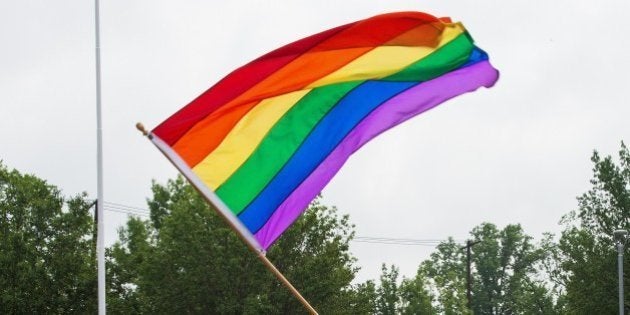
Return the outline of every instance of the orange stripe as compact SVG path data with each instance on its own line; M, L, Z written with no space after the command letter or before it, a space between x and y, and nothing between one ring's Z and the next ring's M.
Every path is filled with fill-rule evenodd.
M335 51L328 51L306 54L284 68L275 73L255 87L236 98L209 115L198 123L185 134L173 147L192 169L211 152L215 149L238 121L244 115L262 99L269 97L286 93L300 89L312 82L332 72L341 67L372 49L373 48L357 48ZM237 105L241 117L237 117L230 110ZM237 104L251 99L255 100L242 105ZM265 95L266 91L273 91L273 94ZM282 83L282 88L276 88ZM231 113L225 115L226 110Z
M185 138L180 139L172 148L185 160L188 165L192 168L208 154L203 151L199 150L198 142L203 141L205 145L215 148L218 146L227 133L225 130L229 131L241 118L259 102L255 101L238 106L229 108L223 106L212 114L222 115L220 120L216 119L205 119L198 123L195 127L188 131ZM214 132L220 133L224 136L220 137L212 136ZM197 161L193 164L186 159L191 159L191 157Z
M351 61L363 55L373 49L373 47L361 47L348 49L325 51L314 53L308 53L294 62L286 66L273 74L254 88L246 92L239 98L246 99L261 99L286 93L300 89L308 85L314 81L342 67Z

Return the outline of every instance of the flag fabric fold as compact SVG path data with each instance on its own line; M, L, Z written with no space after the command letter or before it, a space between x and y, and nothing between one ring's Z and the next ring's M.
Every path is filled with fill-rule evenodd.
M498 78L498 71L490 65L487 54L475 46L471 37L462 24L418 12L401 12L381 15L338 27L289 44L265 55L234 71L150 132L153 141L162 151L206 197L221 204L219 210L249 243L260 250L266 250L298 217L354 152L377 135L456 96L484 87L491 87Z

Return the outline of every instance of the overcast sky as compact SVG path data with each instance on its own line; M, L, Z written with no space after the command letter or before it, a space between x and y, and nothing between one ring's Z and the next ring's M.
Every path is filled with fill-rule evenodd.
M323 192L325 204L337 206L342 213L349 213L359 236L425 239L466 238L471 228L486 220L501 226L520 222L527 233L539 239L543 232L559 232L559 217L577 207L575 197L589 189L592 150L616 155L621 140L630 141L630 107L627 101L630 45L624 36L630 32L630 1L365 1L157 1L101 0L102 72L104 140L105 201L145 208L151 179L163 182L177 173L157 149L133 128L138 120L151 129L233 69L277 47L316 32L381 13L405 10L421 11L463 22L481 48L486 50L501 73L498 85L456 98L384 134L356 153ZM96 191L96 137L94 59L94 13L92 0L0 0L0 159L10 167L45 178L71 196L85 190L94 198ZM353 243L351 248L362 268L358 280L378 277L381 262L399 265L403 274L412 277L420 261L428 257L432 247ZM106 216L106 240L109 245L117 238L116 229L127 220L124 214L107 211Z

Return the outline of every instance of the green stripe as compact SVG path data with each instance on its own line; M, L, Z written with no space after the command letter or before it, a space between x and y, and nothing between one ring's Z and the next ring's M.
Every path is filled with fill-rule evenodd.
M217 194L233 212L238 213L243 210L267 184L293 154L314 127L338 101L347 93L363 81L355 81L321 87L314 89L297 102L273 127L261 142L259 146L239 169L223 184L216 190Z
M472 40L468 33L464 32L442 47L438 50L402 70L397 73L387 77L383 80L392 81L426 81L437 77L445 73L455 69L467 61L470 54L473 48Z
M328 85L313 89L289 110L272 128L246 162L224 183L216 191L218 195L235 214L240 213L264 188L291 157L312 130L317 124L342 97L364 81L356 81ZM417 82L429 80L439 76L458 67L467 61L469 55L473 48L472 40L466 34L462 34L431 54L407 67L399 72L383 79L389 81L412 81Z

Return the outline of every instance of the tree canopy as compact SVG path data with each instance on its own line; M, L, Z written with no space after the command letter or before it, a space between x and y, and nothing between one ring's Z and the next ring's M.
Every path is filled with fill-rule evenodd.
M379 279L357 283L355 277L359 268L349 246L354 236L354 228L347 215L340 215L336 208L322 205L318 198L266 254L318 311L324 314L611 314L617 313L617 269L613 230L630 228L630 152L623 142L617 158L593 152L593 176L590 189L577 198L577 208L562 218L563 231L558 237L547 233L538 243L516 223L500 227L488 222L473 227L468 235L475 245L471 247L472 302L469 310L467 299L467 256L463 244L450 238L440 243L428 259L419 263L416 275L401 278L398 267L383 265ZM295 314L305 312L300 304L257 259L216 213L181 176L162 184L153 182L151 197L147 200L150 212L148 219L130 217L119 233L119 240L107 249L107 308L111 314ZM94 204L85 193L66 198L58 188L35 176L9 169L0 162L0 314L96 313L95 225L91 210ZM630 274L630 255L625 255L625 275ZM630 289L624 299L630 301ZM627 275L624 286L630 285Z
M630 151L622 141L617 163L610 155L602 158L596 150L592 155L593 169L592 187L578 198L578 208L565 216L562 221L565 227L558 242L553 245L553 265L552 280L563 293L562 302L566 312L574 314L615 314L618 310L618 286L615 242L613 238L613 232L618 229L630 230ZM630 255L626 254L624 260L625 288L630 286ZM630 290L625 291L626 310L630 312Z
M90 211L91 203L84 194L69 198L63 197L60 190L35 176L21 173L16 170L10 170L0 162L0 313L5 314L81 314L96 312L96 273L93 236L93 221Z
M153 183L153 197L148 201L151 211L150 221L132 218L120 233L120 241L111 248L108 254L109 277L112 284L110 288L110 305L112 313L127 313L131 312L154 313L275 314L302 313L303 307L264 267L191 186L179 177L162 185ZM304 214L266 254L305 297L322 313L356 314L369 312L351 283L358 269L349 251L349 242L354 233L347 216L339 216L334 208L325 207L316 200Z

